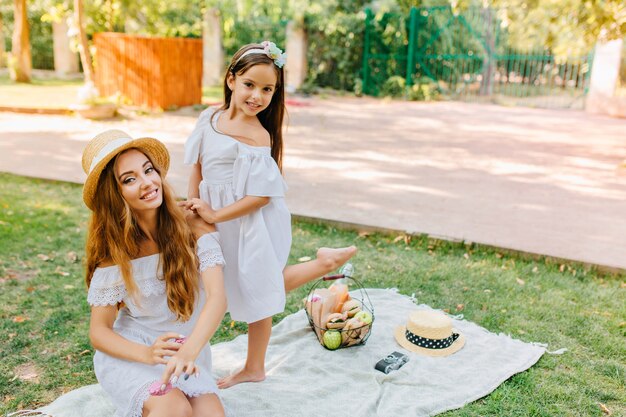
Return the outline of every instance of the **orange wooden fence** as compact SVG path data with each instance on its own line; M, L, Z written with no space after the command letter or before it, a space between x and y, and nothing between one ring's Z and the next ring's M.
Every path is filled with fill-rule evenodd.
M119 33L98 33L93 36L96 49L95 64L95 81L101 95L108 96L119 92L130 99L134 104L155 108L167 109L173 106L183 106L201 103L202 91L202 40L183 38L160 38L130 35Z

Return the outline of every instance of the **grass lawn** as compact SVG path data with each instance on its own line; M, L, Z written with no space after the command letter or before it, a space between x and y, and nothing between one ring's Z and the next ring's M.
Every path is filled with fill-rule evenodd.
M367 287L396 287L404 294L415 294L419 302L458 314L496 333L503 332L521 340L549 343L549 349L568 348L564 355L545 355L529 370L511 378L486 397L443 416L605 416L609 409L613 416L626 414L626 343L626 276L604 276L575 264L561 264L542 259L531 260L475 246L380 234L367 235L309 223L294 223L291 263L303 256L312 256L317 246L357 244L360 250L354 261L356 273ZM62 393L96 381L92 369L93 350L88 339L88 309L83 275L84 239L88 214L81 200L81 185L37 180L0 173L0 392L0 414L46 404ZM244 326L226 318L215 337L214 343L231 339L245 330ZM275 321L299 309L307 288L289 294L287 311Z
M9 79L8 75L0 75L0 107L14 107L37 108L67 108L71 105L76 103L77 94L79 89L83 84L83 80L35 79L29 84L15 83ZM203 88L202 102L212 104L222 101L222 93L221 86Z

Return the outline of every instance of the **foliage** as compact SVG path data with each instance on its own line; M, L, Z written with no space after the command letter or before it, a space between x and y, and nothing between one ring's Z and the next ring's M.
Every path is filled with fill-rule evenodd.
M398 76L391 76L385 81L380 90L380 95L386 97L398 98L406 96L409 100L416 101L431 101L439 99L441 91L436 81L431 78L423 76L414 76L412 81L413 81L411 86L407 88L405 78Z
M400 76L390 76L384 83L381 89L381 95L388 97L393 97L395 98L404 96L405 90L405 78Z
M53 58L53 53L51 45L52 39L52 27L50 23L41 20L46 13L43 2L29 2L27 6L28 14L28 20L30 28L30 35L31 49L33 68L40 69L53 69L54 65ZM12 47L12 36L14 16L13 1L0 2L0 11L4 23L2 28L4 36L6 51L11 51Z
M602 41L623 38L626 34L626 3L622 0L571 0L566 2L554 0L549 1L505 0L498 0L494 3L506 10L505 18L510 24L510 31L514 36L514 40L518 48L528 50L542 45L552 50L557 56L576 55L586 53L593 48L597 40ZM525 4L527 8L521 8Z
M436 100L440 98L441 92L439 87L436 81L428 77L414 77L413 84L408 91L408 99L414 101L429 101Z
M123 31L127 33L141 34L168 37L201 37L201 23L202 19L201 2L184 0L144 0L140 1L128 0L92 0L91 7L85 13L89 16L98 16L98 20L93 21L94 27L96 22L105 25L97 31L101 31L108 26L113 28L117 31ZM109 16L113 16L112 20Z
M370 45L372 53L390 55L390 60L377 59L369 61L370 77L376 81L370 94L377 94L383 82L393 75L406 76L406 50L408 43L408 17L411 7L442 7L459 13L472 7L482 8L486 4L498 10L498 19L507 31L506 43L513 53L536 51L552 54L560 58L587 53L598 39L616 39L626 35L626 4L621 0L490 0L486 3L482 0L318 0L207 0L203 2L190 2L186 0L84 0L88 35L102 31L113 31L160 36L201 37L202 13L208 8L218 8L223 22L226 61L243 44L269 39L285 50L285 22L292 19L305 25L309 42L307 88L313 91L316 86L359 91L358 79L362 79L365 8L372 7L376 15L371 28L377 41ZM72 0L30 0L28 6L34 68L53 68L50 21L68 16L72 8ZM448 45L480 53L483 46L460 27L456 36L445 33L428 47L432 50ZM3 16L6 48L10 52L13 14L11 1L0 2L0 12ZM462 85L461 72L448 64L439 68L452 90ZM422 43L427 30L421 23L428 23L440 28L446 22L443 14L439 16L421 17L417 40ZM439 79L429 66L436 63L427 63L418 68L418 74ZM483 61L476 59L471 62L473 73L481 74ZM479 14L474 19L484 19Z
M308 41L308 51L307 55L308 67L306 82L308 86L327 87L343 90L354 90L356 79L360 76L362 61L364 26L364 13L358 12L360 8L355 5L355 10L343 10L339 5L346 2L329 0L322 1L308 9L304 19Z
M407 13L413 7L448 5L459 11L472 7L482 7L486 4L501 11L499 17L510 33L514 49L528 51L540 48L546 48L559 57L585 54L593 48L598 40L603 41L623 38L626 34L626 3L622 0L490 0L486 3L482 0L395 0L402 12Z
M190 2L186 0L147 0L139 2L128 0L84 0L86 29L90 38L95 32L113 31L169 37L201 37L201 9L200 2ZM34 68L45 69L54 69L52 42L52 21L63 19L72 18L73 1L68 0L37 0L28 2L28 17L31 33L31 43ZM0 2L0 12L3 16L6 50L11 51L11 32L13 28L13 12L12 1Z
M367 288L397 288L404 295L414 294L419 302L460 315L496 334L501 332L523 341L548 343L551 350L565 347L569 350L563 355L545 355L532 368L507 380L488 396L443 415L448 417L477 416L602 416L601 403L615 415L625 415L624 318L626 314L624 275L606 276L573 263L560 263L544 259L529 259L488 248L461 243L443 242L425 237L378 234L360 234L314 223L294 222L290 263L311 255L321 246L357 245L360 251L354 259L355 273ZM84 241L88 213L81 202L81 185L29 179L0 173L0 322L0 395L3 399L0 414L43 405L65 392L95 382L92 363L93 351L88 338L88 309L83 275ZM212 344L229 340L246 331L245 324L233 322L227 316L218 328ZM275 324L288 314L299 311L308 288L301 288L288 294L286 311L274 318Z
M560 56L542 44L531 51L518 44L518 33L510 31L512 25L507 19L508 10L504 8L497 9L471 5L467 1L462 7L426 1L420 2L404 1L401 5L389 4L380 6L374 18L368 25L368 53L369 73L364 75L364 88L367 94L378 95L385 81L395 75L407 78L407 69L414 78L427 77L437 81L437 89L424 86L413 87L406 93L415 99L428 99L432 92L454 97L492 96L496 83L508 85L510 94L515 95L530 85L537 90L547 91L553 86L583 96L589 73L588 54L580 56ZM408 13L414 5L424 6L413 15L415 26L411 31L411 18ZM409 36L413 36L413 65L406 65L410 49ZM544 33L549 33L550 28L544 28Z
M276 22L265 16L255 18L254 24L250 24L248 19L236 20L228 20L224 22L225 28L227 24L230 29L224 32L223 45L225 53L225 59L228 64L232 56L238 49L247 44L254 43L259 43L264 40L268 40L274 42L283 50L286 39L285 32L287 21L284 20Z
M304 25L309 44L308 55L308 71L305 89L311 90L317 87L328 87L347 90L353 90L361 69L363 25L364 15L361 10L370 2L363 0L352 1L330 0L311 1L307 0L290 1L284 0L209 0L207 7L217 7L221 13L224 30L224 46L227 62L238 48L247 43L258 42L265 39L272 40L282 49L285 44L285 32L287 20L293 20Z

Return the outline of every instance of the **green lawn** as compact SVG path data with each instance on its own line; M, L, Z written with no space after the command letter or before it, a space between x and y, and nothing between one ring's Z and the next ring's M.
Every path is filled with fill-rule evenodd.
M457 313L495 333L503 332L525 341L547 342L550 349L569 348L564 355L545 355L529 370L511 378L486 397L444 416L604 416L603 406L615 416L626 415L626 343L626 276L604 276L575 264L561 264L543 259L531 260L480 247L416 238L378 234L367 235L311 223L294 223L291 263L304 256L312 256L317 246L357 244L360 250L354 261L356 272L367 287L396 287L404 294L415 294L419 302ZM92 369L92 350L87 333L89 312L83 278L84 238L88 213L81 200L81 186L73 184L36 180L0 173L0 382L1 414L48 403L62 393L95 381ZM243 326L225 319L213 342L229 340L244 330ZM298 310L307 290L303 288L288 295L288 310L275 321Z
M10 80L8 76L4 75L0 75L0 107L14 107L37 108L49 109L54 108L65 109L76 103L78 91L83 84L83 80L37 79L33 79L31 84L15 83ZM223 97L222 94L222 86L203 87L203 103L213 104L221 101Z

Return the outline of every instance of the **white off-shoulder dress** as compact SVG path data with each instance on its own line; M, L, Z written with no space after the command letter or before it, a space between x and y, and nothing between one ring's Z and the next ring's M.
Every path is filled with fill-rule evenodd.
M227 295L228 309L233 320L252 323L284 311L285 297L283 270L286 265L291 245L291 217L285 201L286 184L276 163L271 155L270 147L250 146L220 132L217 127L217 119L224 113L218 110L211 123L211 115L216 111L210 108L202 112L195 128L185 144L185 164L201 163L202 177L199 190L200 198L208 203L215 211L232 204L248 195L270 197L270 202L265 206L245 216L229 221L215 224L221 236L222 248L226 264L224 268L225 287Z
M187 322L176 321L176 315L168 308L165 284L159 264L160 254L156 254L131 260L133 277L140 291L139 303L135 303L128 295L118 265L97 268L94 272L87 296L88 303L92 306L101 306L114 305L124 301L125 306L120 310L113 326L115 331L128 340L145 345L152 345L156 338L166 332L175 332L185 336L190 335L205 302L204 288L201 279L199 283L199 291L193 314ZM149 385L161 378L165 365L149 365L115 358L97 350L94 356L94 369L98 381L110 397L116 408L115 417L141 417L144 400L149 398ZM208 343L202 350L196 360L196 364L199 368L199 377L181 378L174 386L190 397L197 396L208 393L217 393L218 389L212 374L211 349ZM224 264L218 232L202 235L198 241L198 254L201 272L210 267Z

